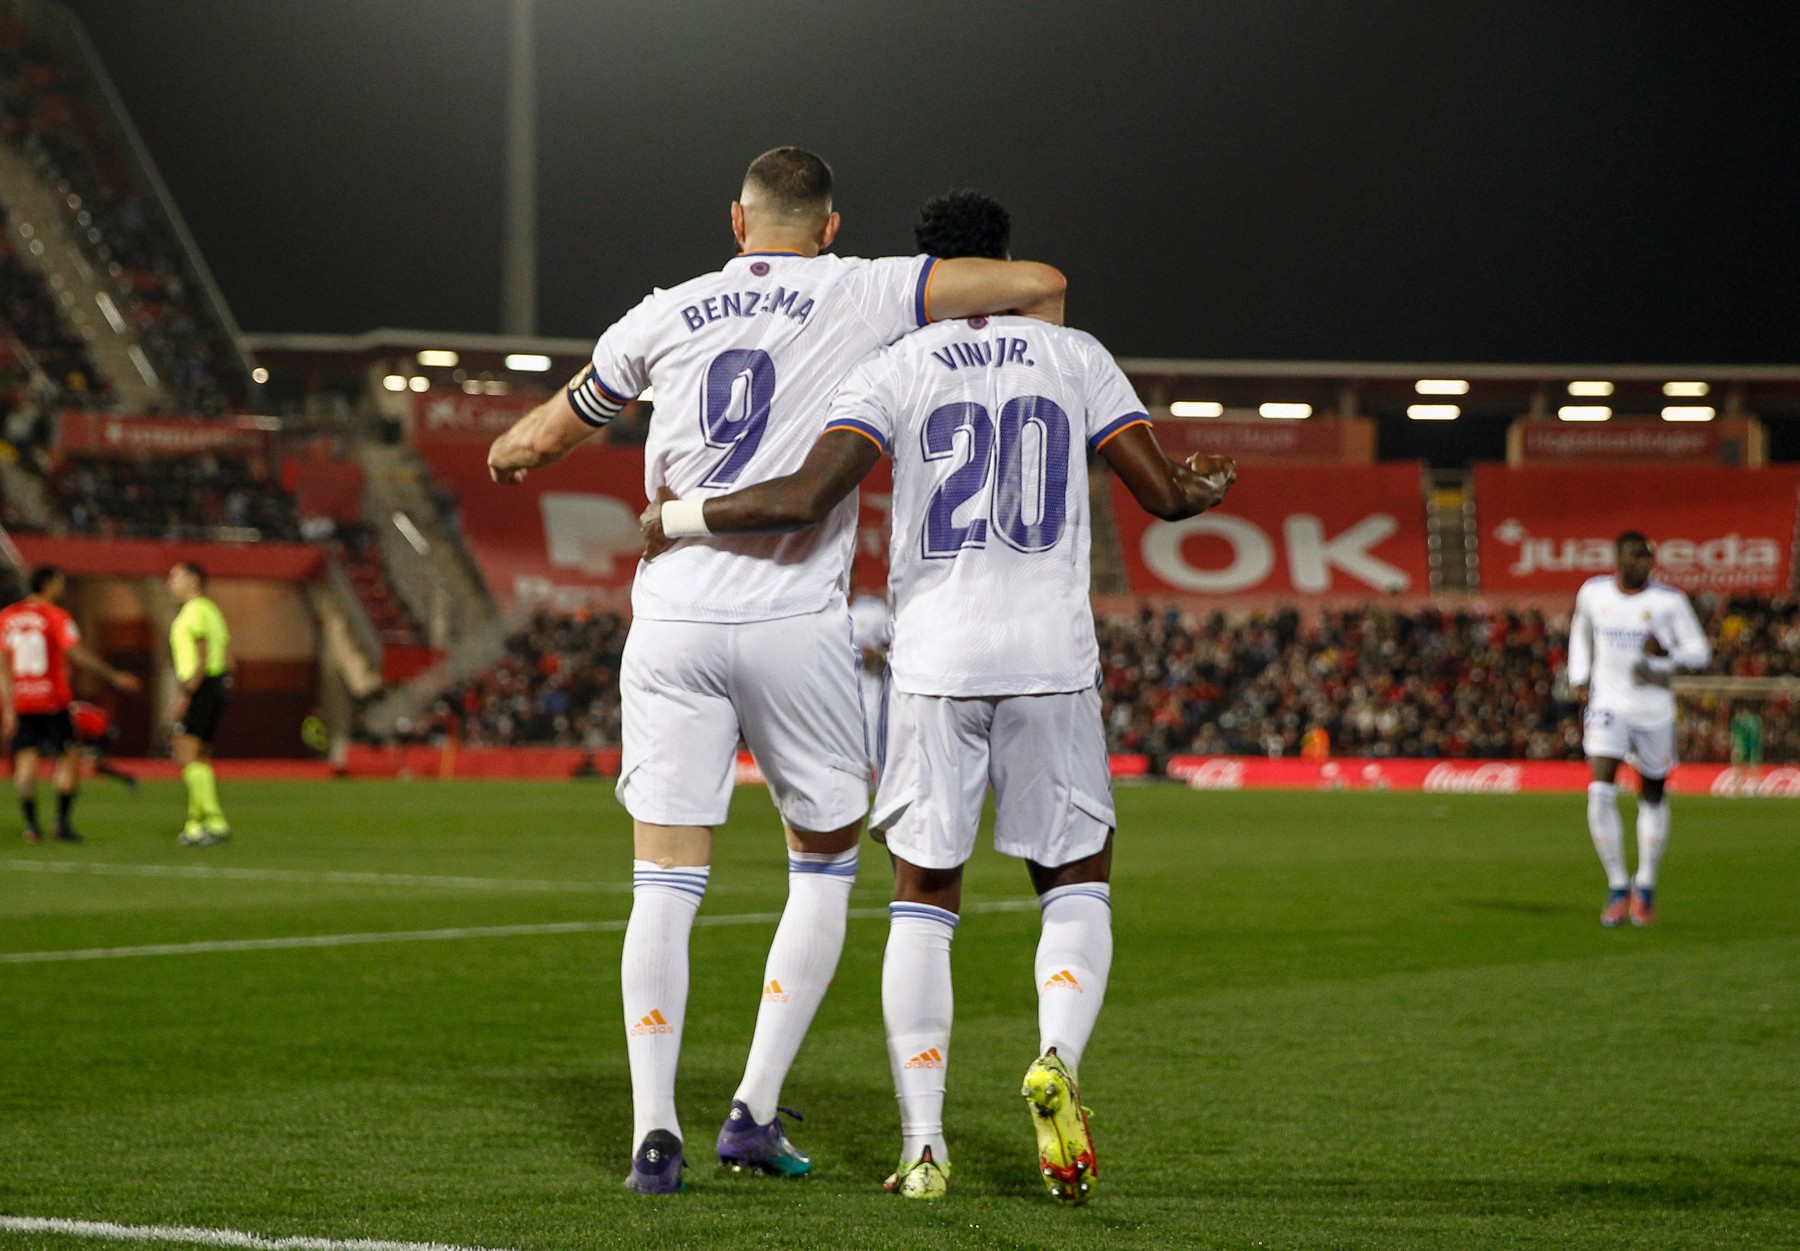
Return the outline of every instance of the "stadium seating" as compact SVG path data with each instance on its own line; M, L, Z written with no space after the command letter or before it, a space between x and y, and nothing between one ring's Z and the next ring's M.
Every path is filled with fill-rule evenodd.
M1336 756L1568 760L1580 759L1580 709L1555 681L1566 660L1568 618L1535 610L1370 607L1346 610L1196 611L1155 607L1098 617L1106 726L1112 751L1148 755L1155 771L1173 754L1298 756L1308 730L1323 729ZM468 743L604 747L619 743L617 672L626 623L611 612L578 618L541 613L509 638L504 657L480 676L448 688L399 738L433 742L451 734ZM1696 605L1717 648L1713 673L1743 677L1800 676L1800 600L1701 596ZM1682 700L1680 730L1684 760L1719 762L1729 759L1729 705L1717 699ZM1765 754L1772 760L1800 757L1800 731L1788 703L1776 701L1761 709L1768 729Z
M242 400L245 380L226 329L201 295L202 288L192 261L152 194L138 183L120 137L111 128L94 82L75 58L36 39L22 22L0 19L0 140L18 151L67 208L72 228L96 269L105 274L117 299L174 399L190 412L218 415Z
M181 539L299 540L303 537L294 499L273 482L263 467L243 457L220 453L159 457L125 457L74 453L64 456L50 477L52 496L69 533L83 536Z

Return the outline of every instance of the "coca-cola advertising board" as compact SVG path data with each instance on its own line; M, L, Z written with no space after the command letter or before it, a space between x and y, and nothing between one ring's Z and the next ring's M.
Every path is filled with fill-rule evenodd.
M1135 593L1233 595L1276 593L1289 595L1420 594L1430 590L1421 467L1411 462L1358 466L1246 467L1222 507L1183 521L1167 522L1148 516L1120 480L1113 483L1115 515L1131 590Z
M1644 532L1656 546L1658 578L1687 591L1776 592L1790 586L1800 466L1786 465L1762 469L1699 467L1518 467L1481 463L1474 473L1481 585L1484 592L1575 592L1586 578L1612 570L1616 535L1629 529Z
M1173 756L1167 764L1168 776L1198 790L1254 790L1391 791L1495 795L1585 792L1592 775L1587 764L1581 761L1447 760L1341 757L1317 760L1239 756ZM1715 764L1683 765L1670 775L1669 788L1679 794L1707 794L1723 797L1800 798L1800 769L1789 766L1746 768Z

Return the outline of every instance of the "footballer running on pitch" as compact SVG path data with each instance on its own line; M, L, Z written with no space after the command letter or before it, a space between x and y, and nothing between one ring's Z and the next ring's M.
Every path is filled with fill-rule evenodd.
M171 626L170 639L177 691L171 711L174 755L188 792L187 820L177 838L183 846L204 847L229 839L231 831L220 804L210 756L225 705L232 664L229 631L222 612L205 593L207 579L203 568L190 560L173 565L165 584L179 607Z
M1635 926L1653 925L1659 867L1670 827L1665 781L1675 766L1675 703L1670 680L1676 671L1703 669L1711 660L1711 648L1684 592L1653 579L1654 551L1645 535L1631 530L1615 540L1616 573L1590 578L1579 590L1570 631L1568 678L1583 703L1583 749L1593 772L1587 795L1590 836L1607 875L1609 892L1601 915L1601 925L1614 929L1628 917ZM1641 778L1637 816L1638 868L1634 879L1627 871L1616 785L1617 768L1629 758Z
M623 749L618 795L634 819L634 899L621 959L621 984L633 1094L631 1189L652 1193L679 1190L685 1157L675 1100L675 1079L686 1009L689 935L709 878L712 830L727 817L740 734L755 755L788 832L790 895L768 957L750 1056L715 1145L727 1166L791 1175L808 1172L812 1163L788 1141L777 1113L779 1091L839 961L867 794L867 761L845 596L857 505L848 500L821 527L805 535L689 539L653 565L640 565L633 585L633 623L622 659ZM832 389L868 352L934 320L1036 305L1063 293L1061 273L1036 263L919 257L868 260L824 255L839 230L829 165L812 153L789 147L770 150L751 163L729 217L738 253L719 270L648 296L599 338L589 368L495 441L488 455L492 478L506 484L567 454L652 384L658 397L645 447L645 491L650 498L718 493L792 472L802 463Z
M894 620L879 783L871 822L894 858L896 878L882 992L889 1056L903 1122L900 1165L885 1186L909 1198L932 1200L946 1193L950 1168L942 1121L952 1013L950 947L958 916L963 865L973 851L987 787L995 793L997 850L1025 859L1043 911L1037 962L1040 1052L1023 1079L1039 1146L1039 1173L1055 1199L1071 1205L1087 1201L1098 1168L1076 1081L1082 1053L1097 1020L1111 962L1110 856L1115 817L1096 680L1099 667L1090 596L1089 452L1098 452L1147 510L1168 520L1192 516L1220 502L1236 475L1230 460L1196 455L1188 465L1169 460L1153 437L1143 404L1114 360L1092 336L1060 326L1060 299L1038 319L1011 315L951 321L916 331L854 369L833 398L823 429L798 473L721 497L653 504L641 518L649 555L694 535L794 531L833 515L885 451L894 458L890 572ZM917 233L921 248L938 255L1005 256L1011 225L1003 207L966 191L929 204Z
M114 669L85 647L73 617L59 605L68 585L65 574L56 566L43 566L30 573L28 597L0 611L0 722L0 737L11 743L14 783L24 821L24 841L37 844L42 838L36 806L36 786L40 757L51 758L59 808L53 837L66 842L83 841L72 825L72 812L80 787L80 744L70 713L72 698L67 666L71 660L120 691L135 692L142 688L136 676Z

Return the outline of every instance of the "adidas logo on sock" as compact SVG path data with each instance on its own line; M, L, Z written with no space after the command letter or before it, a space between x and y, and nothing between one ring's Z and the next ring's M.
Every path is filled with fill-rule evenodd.
M762 1002L786 1002L789 997L780 985L778 980L771 979L763 989Z
M673 1032L673 1028L659 1010L653 1009L651 1013L645 1016L637 1023L629 1027L628 1034L634 1036L650 1034L665 1034Z
M941 1069L945 1067L945 1061L939 1049L934 1047L917 1055L904 1063L903 1069Z
M1064 969L1046 980L1043 985L1043 989L1047 990L1055 988L1071 989L1077 993L1084 993L1084 990L1069 970Z

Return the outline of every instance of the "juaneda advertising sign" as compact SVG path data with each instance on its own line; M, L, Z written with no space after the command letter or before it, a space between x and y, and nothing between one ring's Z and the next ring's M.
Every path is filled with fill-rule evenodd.
M1429 590L1429 569L1420 467L1409 462L1358 467L1310 466L1246 468L1222 507L1185 521L1163 522L1146 514L1121 481L1113 480L1115 516L1133 593L1246 594L1269 592L1303 595L1424 593Z
M1612 570L1616 535L1636 529L1651 537L1657 548L1657 577L1687 591L1778 591L1790 585L1800 466L1748 469L1649 467L1508 467L1483 463L1475 468L1481 587L1485 591L1574 592L1586 578Z

